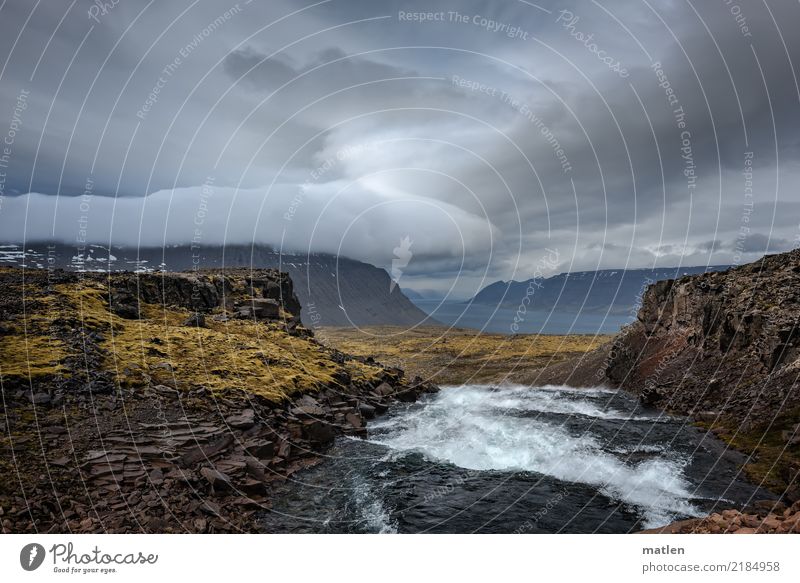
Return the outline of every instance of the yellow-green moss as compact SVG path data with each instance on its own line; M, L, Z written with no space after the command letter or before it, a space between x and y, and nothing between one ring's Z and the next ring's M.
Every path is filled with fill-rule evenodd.
M186 310L156 305L142 305L143 320L128 320L118 317L109 311L106 300L107 290L96 284L90 283L83 287L61 286L56 291L68 300L86 328L104 328L104 338L100 345L109 351L103 367L113 371L122 385L135 385L147 380L184 389L203 386L213 390L241 389L276 401L294 392L315 390L333 384L337 374L344 370L354 379L375 380L380 372L379 368L355 362L334 363L315 341L291 336L274 325L234 319L220 323L207 316L205 329L181 325L191 313Z
M787 445L782 436L783 430L791 430L800 416L800 409L786 412L775 418L771 424L754 427L745 431L738 423L725 419L718 420L713 423L698 422L697 425L705 429L709 429L733 448L750 456L750 460L744 466L744 471L752 481L776 492L783 492L788 485L787 478L792 472L792 468L800 459L800 445Z
M62 373L64 369L60 362L66 355L62 343L47 336L26 334L24 332L8 335L0 338L0 373L5 377L15 376L36 377Z

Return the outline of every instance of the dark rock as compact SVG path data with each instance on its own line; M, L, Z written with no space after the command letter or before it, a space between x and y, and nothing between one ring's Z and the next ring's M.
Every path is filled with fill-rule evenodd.
M154 486L158 486L162 484L164 480L164 476L162 471L158 467L150 472L149 477L150 482Z
M138 319L140 315L140 311L137 297L132 293L126 290L119 290L112 293L110 297L110 308L112 312L121 317L127 319Z
M369 404L375 408L377 414L382 414L388 411L389 407L387 403L377 400L370 400Z
M417 399L417 395L415 391L411 389L407 389L402 391L397 392L394 396L402 402L411 403L415 402Z
M183 467L190 468L203 461L210 459L229 448L233 441L232 435L225 435L209 445L195 447L182 454L178 459L178 463Z
M663 395L656 388L652 387L647 387L643 389L639 395L639 400L642 405L649 407L654 407L663 399Z
M183 326L194 327L206 327L205 315L199 312L194 312L183 322Z
M230 416L225 419L226 424L231 427L238 429L249 429L255 425L255 413L253 409L244 409L237 415Z
M373 419L376 415L376 408L373 406L363 402L360 402L358 406L359 413L366 419Z
M305 405L293 408L290 412L295 416L299 416L320 417L325 415L326 411L322 408L318 406Z
M275 320L279 318L280 314L280 304L275 300L267 298L253 298L247 300L245 304L239 307L237 311L237 316L241 318L248 318L258 320Z
M259 441L246 442L244 445L245 451L251 456L257 459L265 460L270 459L275 455L275 446L274 442L265 440L257 440Z
M45 405L51 403L51 398L49 394L44 392L30 393L30 392L25 394L27 398L33 405Z
M387 396L392 394L396 391L391 385L386 382L383 382L373 390L378 395L383 396Z
M363 420L358 414L354 413L346 413L345 418L346 422L353 427L359 429L363 427Z
M212 488L214 492L230 489L231 485L231 478L227 475L215 469L205 467L200 470L201 476L205 478Z
M306 420L303 425L303 433L304 437L314 444L319 445L327 444L333 441L336 435L336 432L333 426L320 420Z

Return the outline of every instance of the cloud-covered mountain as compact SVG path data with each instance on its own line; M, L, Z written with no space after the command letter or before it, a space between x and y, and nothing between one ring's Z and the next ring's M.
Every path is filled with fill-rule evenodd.
M519 279L532 271L545 247L559 250L563 271L678 265L738 264L797 245L800 97L794 64L800 62L799 4L787 2L737 6L737 15L727 3L521 2L389 0L305 3L294 0L225 4L208 0L161 3L121 2L99 12L94 3L33 3L11 0L0 5L0 52L7 57L0 71L0 233L16 242L54 238L69 243L88 234L95 243L119 245L258 243L285 250L345 255L389 269L397 242L408 236L413 256L404 270L404 286L461 298L471 297L491 281Z

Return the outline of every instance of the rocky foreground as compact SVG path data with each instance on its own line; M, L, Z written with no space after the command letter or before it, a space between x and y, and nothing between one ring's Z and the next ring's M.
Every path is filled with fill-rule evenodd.
M257 532L259 513L269 508L271 485L316 462L338 434L362 435L368 420L386 411L393 402L415 401L421 393L437 390L433 385L405 380L402 370L380 366L368 358L354 358L319 344L302 324L290 278L274 270L171 274L88 274L0 269L0 339L3 406L0 422L0 520L3 532L79 533L86 532Z
M791 507L786 507L782 502L762 501L743 511L731 509L716 512L704 518L678 521L660 528L643 531L648 534L800 534L800 501L794 503Z

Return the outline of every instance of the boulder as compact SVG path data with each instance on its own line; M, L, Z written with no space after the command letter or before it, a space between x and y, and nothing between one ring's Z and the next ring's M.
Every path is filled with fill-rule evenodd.
M358 405L359 412L363 418L368 419L373 419L376 415L376 408L364 402L360 402Z
M363 420L358 414L354 413L348 413L345 415L345 419L348 424L357 429L363 428Z
M137 297L129 291L125 290L113 291L110 297L110 308L112 312L121 317L127 319L139 319L140 313L138 301Z
M33 393L29 392L25 394L27 398L33 405L43 405L51 403L51 398L49 394L44 392L39 392Z
M241 318L251 318L259 321L270 320L275 320L279 318L280 314L280 304L276 300L268 298L252 298L247 300L245 304L239 307L236 315Z
M412 389L405 389L405 390L397 392L394 396L402 402L411 403L415 402L417 400L417 396L416 392Z

